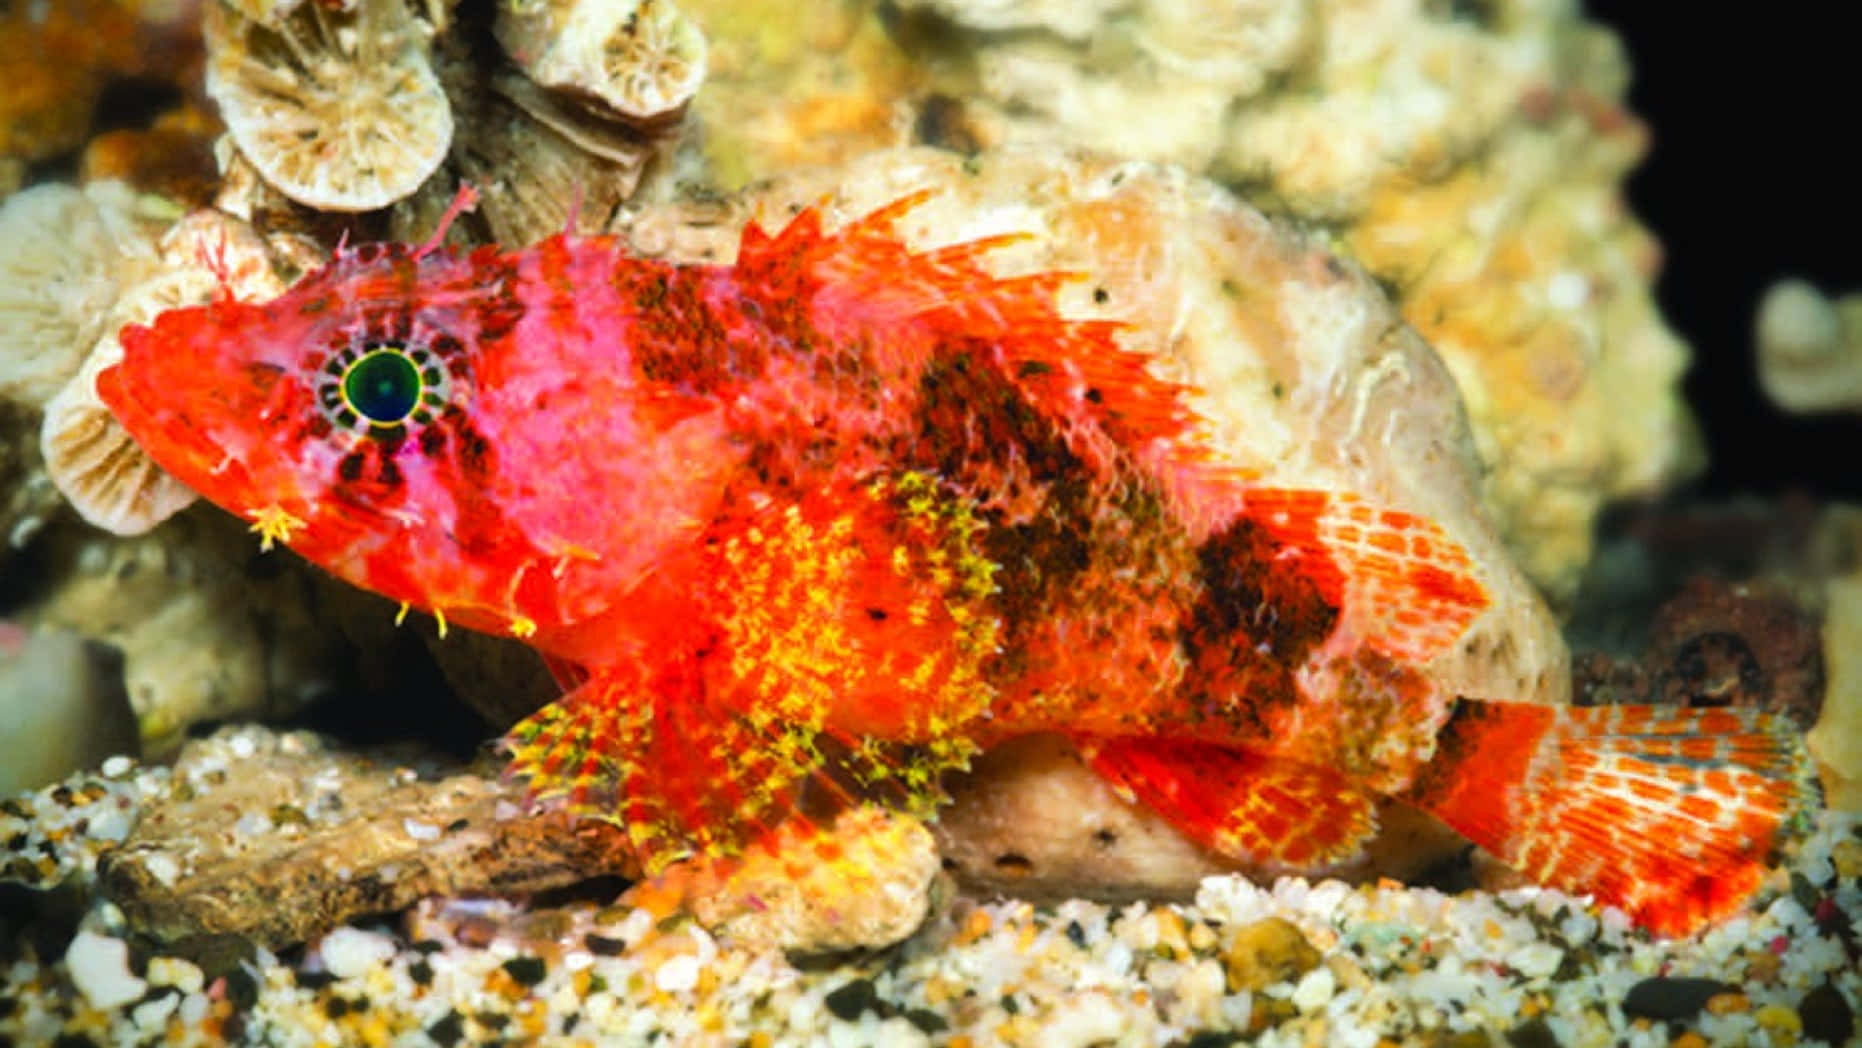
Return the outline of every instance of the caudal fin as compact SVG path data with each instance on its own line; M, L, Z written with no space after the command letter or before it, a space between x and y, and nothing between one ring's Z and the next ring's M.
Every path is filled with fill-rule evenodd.
M1779 835L1814 802L1816 791L1799 733L1790 723L1752 710L1647 706L1577 708L1462 700L1441 737L1439 754L1402 798L1433 814L1539 883L1621 907L1640 925L1666 935L1683 935L1737 910L1762 882Z

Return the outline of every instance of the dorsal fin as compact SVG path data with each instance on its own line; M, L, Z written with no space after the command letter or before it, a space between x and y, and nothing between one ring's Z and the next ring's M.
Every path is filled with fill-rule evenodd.
M1302 559L1302 570L1342 612L1344 625L1359 639L1384 655L1426 663L1454 644L1489 603L1466 552L1429 519L1415 514L1377 507L1354 495L1313 489L1248 488L1242 513Z
M1201 458L1187 445L1194 419L1182 386L1151 374L1146 355L1123 348L1116 337L1125 326L1115 321L1071 319L1061 316L1055 301L1058 290L1081 275L1053 271L999 278L983 263L987 254L1032 237L1027 231L996 234L924 251L914 250L896 229L899 218L934 195L921 189L826 233L817 207L805 208L773 236L753 222L744 229L736 265L741 282L776 301L813 303L813 326L829 339L858 339L914 320L928 340L899 340L887 350L925 353L960 352L1000 370L1035 409L1061 432L1071 451L1102 480L1110 479L1114 461L1121 453L1149 466L1183 465Z

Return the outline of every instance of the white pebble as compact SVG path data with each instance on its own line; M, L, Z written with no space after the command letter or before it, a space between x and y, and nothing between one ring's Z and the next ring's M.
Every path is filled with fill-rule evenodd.
M205 1017L210 1007L210 1003L204 994L198 993L191 993L184 998L178 1010L178 1017L183 1025L187 1027L197 1026Z
M73 939L64 958L73 984L93 1006L102 1009L114 1008L140 997L147 989L147 983L129 971L127 943L122 940L81 930Z
M1333 997L1336 990L1336 979L1328 967L1320 966L1308 972L1298 983L1291 997L1291 1002L1303 1012L1312 1012L1322 1007Z
M1549 305L1560 310L1575 310L1584 306L1589 296L1589 282L1581 273L1570 271L1563 271L1553 275L1546 285L1546 298Z
M164 957L157 956L148 961L147 978L152 985L175 987L186 993L200 992L204 985L204 974L198 966L184 958Z
M1340 881L1327 880L1311 887L1303 900L1305 911L1322 920L1329 920L1344 902L1348 898L1354 894L1354 889Z
M895 1016L879 1024L873 1043L880 1048L926 1048L930 1043L928 1036L904 1018Z
M1559 923L1559 931L1566 941L1574 945L1582 945L1588 942L1597 932L1600 923L1589 913L1582 910L1578 910L1571 913Z
M158 1032L164 1028L170 1015L174 1013L182 998L176 994L164 994L134 1008L131 1013L131 1017L138 1029L148 1032Z
M441 836L441 828L436 825L409 818L403 818L403 828L410 838L420 841L435 841Z
M1131 969L1134 958L1132 948L1122 941L1114 941L1105 949L1101 962L1107 970L1117 976L1125 976Z
M130 811L123 808L105 808L91 816L84 834L93 840L120 842L126 838L134 823L134 816Z
M630 949L644 938L653 927L655 922L652 912L646 908L640 907L632 910L615 928L615 937L625 942Z
M1041 1043L1046 1045L1071 1046L1075 1048L1116 1040L1126 1029L1129 1020L1101 993L1078 994L1058 1008L1047 1028L1042 1031Z
M105 759L100 766L100 771L105 777L113 779L122 777L130 771L133 766L133 760L126 755L118 754Z
M661 964L655 974L655 986L663 992L672 993L688 992L696 987L699 973L699 963L697 957L690 955L681 955L672 958Z
M327 970L338 978L349 978L361 975L373 967L384 963L396 953L393 941L385 935L345 926L334 929L323 937L319 946L319 953Z
M142 864L144 871L158 883L165 887L171 887L176 883L180 872L178 863L171 855L161 852L152 852L143 859Z
M273 823L269 816L263 813L255 812L250 812L238 818L233 828L235 833L244 836L255 836L269 832L273 827Z
M240 759L247 759L252 757L256 751L255 743L250 736L242 734L233 737L230 741L230 749L234 756Z
M1515 949L1506 956L1505 963L1511 968L1530 978L1548 977L1558 970L1565 951L1548 943L1530 942Z

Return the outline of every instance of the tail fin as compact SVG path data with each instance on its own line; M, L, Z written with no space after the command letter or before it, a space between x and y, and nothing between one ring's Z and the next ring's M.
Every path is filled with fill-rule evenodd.
M1586 894L1627 911L1638 924L1665 935L1687 934L1738 909L1763 881L1774 843L1815 799L1814 781L1798 730L1785 721L1752 710L1642 706L1575 708L1462 700L1441 737L1439 754L1402 798L1433 814L1541 884Z

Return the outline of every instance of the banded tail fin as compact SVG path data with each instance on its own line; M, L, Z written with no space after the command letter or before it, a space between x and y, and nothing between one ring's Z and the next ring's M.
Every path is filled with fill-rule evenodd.
M1664 935L1683 935L1737 910L1765 879L1773 846L1816 796L1800 733L1786 721L1747 709L1642 706L1578 708L1463 700L1440 737L1440 751L1402 798L1431 813L1535 881L1625 909L1638 924Z
M1356 858L1377 827L1374 800L1335 770L1246 749L1187 740L1143 737L1080 741L1091 768L1122 792L1130 794L1204 846L1229 858L1309 870Z

